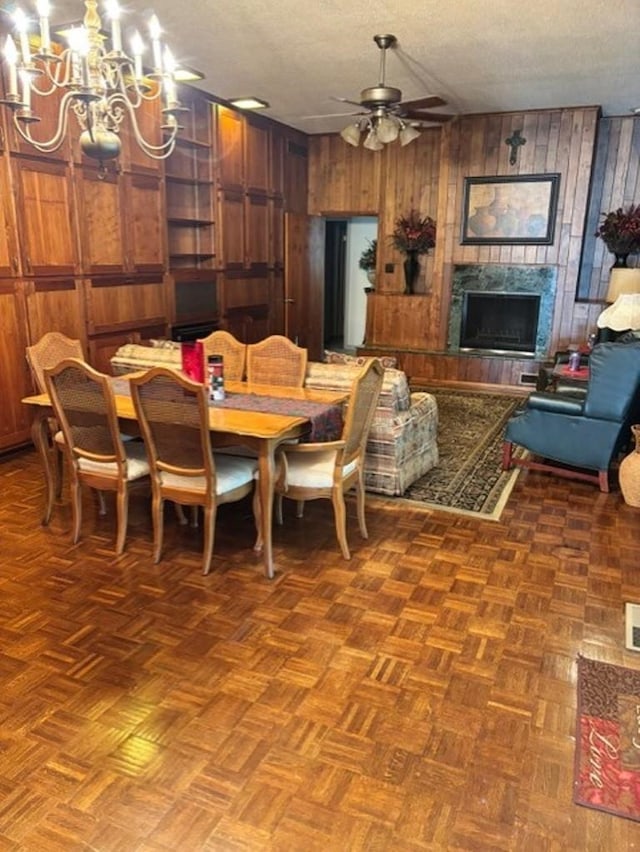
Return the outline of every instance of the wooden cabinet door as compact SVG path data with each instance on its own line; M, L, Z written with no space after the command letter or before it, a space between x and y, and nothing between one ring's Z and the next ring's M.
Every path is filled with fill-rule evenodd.
M19 194L22 232L21 246L24 269L27 275L72 275L79 271L77 244L76 239L74 201L70 183L69 170L67 164L19 158L14 162L16 179Z
M0 363L2 363L2 404L0 408L0 449L8 448L28 441L30 436L30 415L26 407L20 400L33 392L28 368L25 356L26 339L24 313L16 282L12 281L0 283Z
M82 298L82 283L73 278L62 279L38 278L26 283L26 307L30 344L36 343L46 332L57 331L73 339L80 339L84 345L86 337L85 320Z
M17 246L17 236L15 218L15 211L13 203L13 197L10 187L8 172L8 164L4 155L0 160L0 277L5 278L18 275L20 271Z
M217 109L218 163L218 171L217 178L222 187L239 191L244 189L245 178L244 171L244 117L235 111L219 105Z
M244 206L244 198L243 193L221 190L219 194L218 215L220 247L221 248L219 261L222 268L226 270L243 269L245 261Z
M165 254L166 212L160 180L154 176L146 175L133 174L125 176L125 196L124 203L127 246L127 267L131 272L161 272L165 267Z
M268 265L270 252L269 237L269 207L266 195L250 193L246 196L245 207L246 258L249 268L254 271L265 271Z
M123 272L125 268L125 259L123 233L123 213L121 203L121 194L120 179L114 171L102 175L96 168L86 166L76 170L76 180L79 194L82 247L82 268L86 275Z
M248 120L245 124L245 178L247 191L251 193L256 192L267 192L269 188L269 131L267 127L260 126Z

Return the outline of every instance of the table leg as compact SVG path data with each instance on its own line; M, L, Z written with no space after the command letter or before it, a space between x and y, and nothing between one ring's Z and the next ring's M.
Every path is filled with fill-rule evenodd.
M49 424L50 410L38 408L34 416L31 432L34 445L40 457L44 473L46 489L46 501L42 524L47 525L51 517L55 496L55 477L50 456L49 439L50 433Z
M275 444L268 440L263 440L260 445L259 452L259 479L258 483L260 495L262 538L263 556L266 577L272 579L274 575L274 570L272 540L272 527L273 501L275 474L275 467L274 456Z

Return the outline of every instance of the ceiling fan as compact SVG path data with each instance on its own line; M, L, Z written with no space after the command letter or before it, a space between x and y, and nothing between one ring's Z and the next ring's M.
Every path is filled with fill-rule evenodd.
M446 105L446 101L437 96L429 96L403 102L401 89L386 85L386 51L397 44L396 36L389 34L382 34L372 37L380 50L380 60L379 83L375 86L363 89L360 94L360 101L355 101L340 96L331 99L358 107L362 111L350 114L357 117L355 122L347 126L340 134L345 141L357 147L362 131L369 131L363 146L373 150L379 150L387 143L399 138L402 145L406 145L419 135L416 125L421 122L435 122L442 123L452 119L454 115L442 113L423 112L432 108Z

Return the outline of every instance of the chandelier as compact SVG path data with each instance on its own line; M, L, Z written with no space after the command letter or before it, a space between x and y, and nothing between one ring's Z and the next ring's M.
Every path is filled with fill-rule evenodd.
M344 128L340 134L344 141L356 148L359 144L362 134L367 133L362 147L372 150L382 150L385 145L398 139L403 147L421 135L413 124L407 123L397 116L380 107L372 115L361 118Z
M41 153L52 153L61 146L66 136L69 112L73 112L80 128L80 146L85 155L103 162L118 156L122 147L118 129L127 115L136 143L150 158L163 159L172 154L179 129L177 115L185 110L177 100L174 59L170 51L162 46L160 25L154 14L148 22L153 61L153 72L143 73L142 58L145 47L139 34L135 33L131 41L132 58L123 51L120 18L121 11L116 0L107 1L106 10L111 22L111 50L106 49L96 0L84 0L85 11L83 25L70 29L67 34L68 48L52 48L49 23L49 0L37 0L40 35L38 50L32 53L29 35L29 20L20 8L13 15L19 48L11 35L7 36L4 51L8 82L6 98L0 101L12 111L14 124L20 136ZM32 110L32 94L47 97L63 91L59 101L57 127L49 140L42 141L31 136L31 125L41 120ZM161 99L163 103L162 143L156 144L143 137L135 113L146 102Z

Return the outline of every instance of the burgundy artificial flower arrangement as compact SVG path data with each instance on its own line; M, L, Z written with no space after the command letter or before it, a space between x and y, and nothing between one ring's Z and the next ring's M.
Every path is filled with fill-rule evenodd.
M640 204L630 206L625 210L619 208L613 211L602 214L604 218L596 232L596 236L601 238L611 253L618 255L635 254L640 252Z
M400 216L395 223L395 228L391 237L392 246L404 254L412 252L419 254L425 254L435 246L436 234L436 221L429 216L421 217L417 211L413 210L406 216Z

